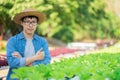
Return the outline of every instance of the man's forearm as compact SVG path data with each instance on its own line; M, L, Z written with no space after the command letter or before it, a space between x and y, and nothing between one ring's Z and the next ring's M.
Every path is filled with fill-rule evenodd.
M36 58L37 57L34 56L26 58L26 64L24 65L28 66L34 62L35 60L36 62Z

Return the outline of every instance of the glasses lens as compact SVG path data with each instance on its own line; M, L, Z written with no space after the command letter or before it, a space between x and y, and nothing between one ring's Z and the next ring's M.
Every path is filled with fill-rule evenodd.
M29 22L31 21L25 21L23 22L27 25L31 25L29 24L33 25L37 25L37 22L35 21Z

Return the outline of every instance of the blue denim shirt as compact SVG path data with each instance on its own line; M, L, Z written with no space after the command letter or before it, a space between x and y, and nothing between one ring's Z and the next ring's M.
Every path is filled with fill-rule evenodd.
M7 60L10 68L9 69L8 73L7 78L6 80L13 80L11 79L10 78L11 74L13 73L12 71L13 69L17 69L17 68L25 66L26 57L25 59L24 54L26 42L26 38L24 36L23 32L20 33L14 36L9 39L6 47L7 51L7 55L6 53L7 57ZM43 50L45 54L45 58L42 60L38 60L34 62L33 61L33 65L44 64L45 64L45 65L50 63L51 58L50 53L48 47L48 42L44 38L39 36L35 34L34 34L32 42L33 42L34 50L35 48L35 53L41 48L43 48ZM12 56L12 53L16 51L19 52L22 57L23 58L16 58Z

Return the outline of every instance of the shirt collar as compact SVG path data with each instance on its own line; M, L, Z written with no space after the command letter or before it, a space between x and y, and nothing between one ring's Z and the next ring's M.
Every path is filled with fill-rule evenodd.
M25 39L24 33L22 31L19 35L19 39ZM33 36L33 39L38 40L38 37L35 33Z

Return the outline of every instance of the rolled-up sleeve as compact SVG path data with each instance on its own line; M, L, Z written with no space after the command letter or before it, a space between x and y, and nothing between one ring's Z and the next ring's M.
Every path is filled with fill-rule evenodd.
M20 67L21 67L25 66L26 62L26 58L20 58Z

